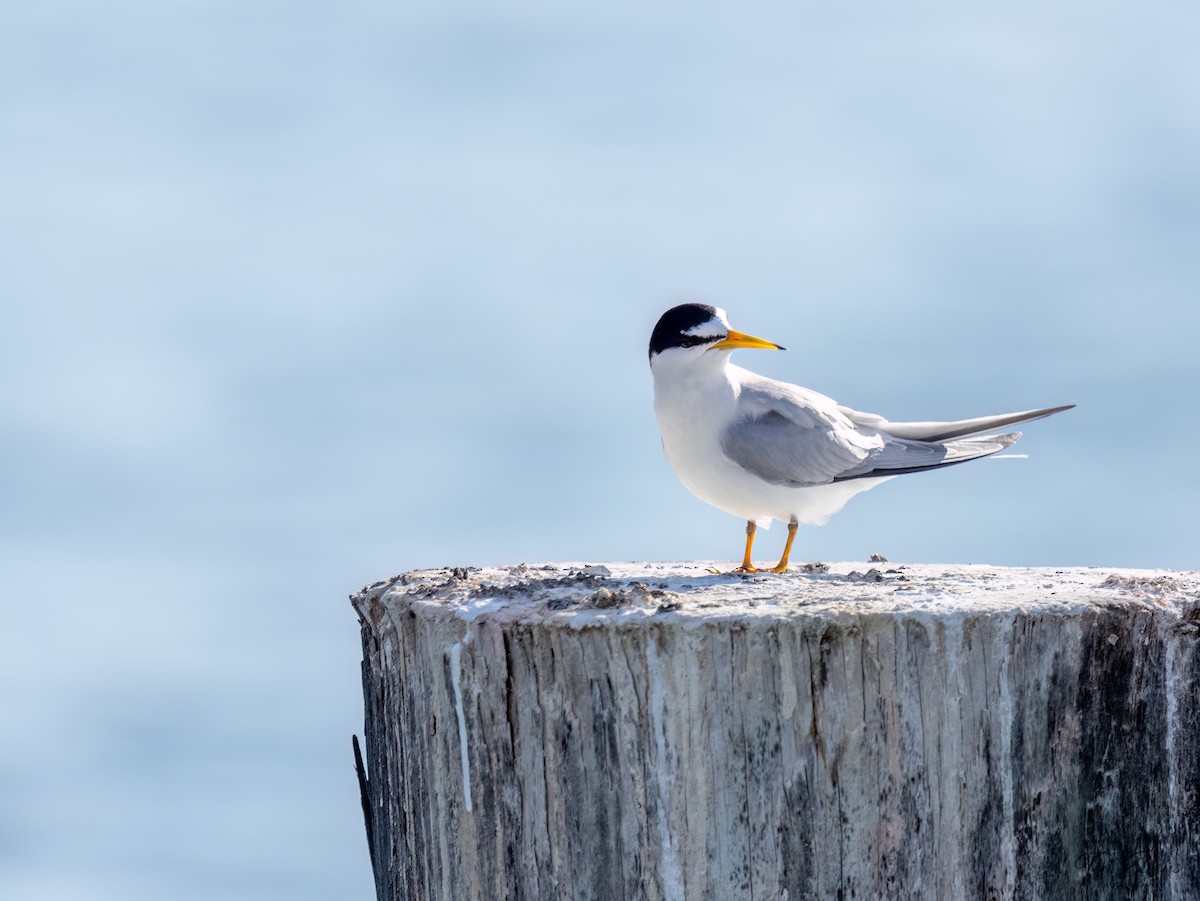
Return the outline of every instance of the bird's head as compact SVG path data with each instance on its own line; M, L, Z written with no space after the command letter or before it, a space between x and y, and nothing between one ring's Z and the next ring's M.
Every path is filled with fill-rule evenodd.
M671 308L661 316L652 333L649 345L649 356L652 370L659 361L671 360L672 366L717 356L723 361L731 351L739 348L784 349L780 345L730 329L725 311L706 304L688 303Z

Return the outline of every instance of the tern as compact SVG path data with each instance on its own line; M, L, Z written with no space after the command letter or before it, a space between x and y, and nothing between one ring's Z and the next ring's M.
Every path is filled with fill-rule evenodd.
M690 302L663 313L650 337L649 356L654 385L654 404L666 457L685 486L704 502L747 521L743 562L733 572L758 573L750 558L756 528L777 519L788 524L788 534L781 560L770 572L785 573L798 525L821 525L855 495L899 475L944 467L995 454L1013 445L1022 433L988 434L1008 426L1040 419L1074 407L1069 405L948 422L891 422L879 415L856 411L812 390L761 376L729 362L733 350L744 348L784 350L780 345L731 329L724 309Z

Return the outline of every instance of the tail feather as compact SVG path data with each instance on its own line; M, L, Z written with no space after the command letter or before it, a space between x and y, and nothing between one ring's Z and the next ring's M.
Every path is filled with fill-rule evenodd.
M1013 425L1037 420L1073 408L1074 404L1049 408L946 422L889 422L885 420L870 424L882 431L900 438L936 443L943 443L962 438L983 434Z

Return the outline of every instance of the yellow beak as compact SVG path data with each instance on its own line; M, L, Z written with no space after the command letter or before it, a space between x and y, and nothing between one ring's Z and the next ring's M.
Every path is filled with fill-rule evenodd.
M769 349L786 350L781 346L769 341L732 330L730 330L726 338L709 349L735 349L739 348L756 349Z

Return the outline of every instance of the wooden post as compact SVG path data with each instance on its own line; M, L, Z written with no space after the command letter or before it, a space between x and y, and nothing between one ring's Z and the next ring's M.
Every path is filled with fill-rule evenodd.
M420 571L371 586L352 598L362 622L367 753L366 806L379 899L659 899L663 901L852 898L1192 899L1200 897L1200 583L1198 574L1080 569L1059 571L877 564L774 576L711 576L701 564L622 564Z

